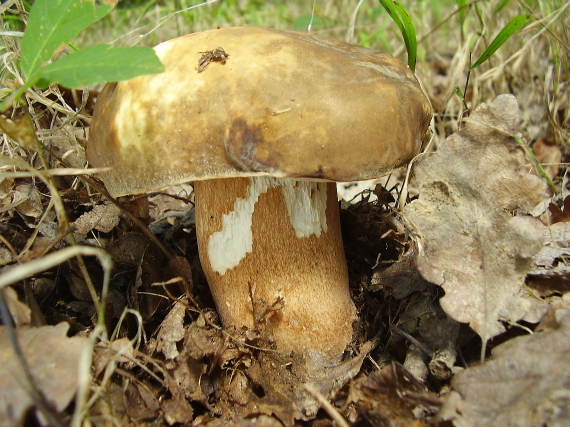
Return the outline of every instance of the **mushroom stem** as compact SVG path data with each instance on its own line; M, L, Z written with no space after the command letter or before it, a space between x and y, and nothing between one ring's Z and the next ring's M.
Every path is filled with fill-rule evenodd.
M259 330L267 345L273 347L282 355L305 361L309 370L338 364L352 336L352 324L355 319L355 309L349 294L347 269L342 240L335 183L261 177L202 180L195 183L197 237L201 263L224 326L246 327Z

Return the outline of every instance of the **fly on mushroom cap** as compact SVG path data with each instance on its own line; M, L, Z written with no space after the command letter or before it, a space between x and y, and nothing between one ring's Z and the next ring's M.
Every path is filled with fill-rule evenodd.
M324 368L338 365L351 339L355 310L349 294L347 268L343 253L335 181L354 181L378 177L410 161L421 149L433 110L412 72L397 59L368 49L307 34L259 28L241 27L206 31L174 39L155 47L167 71L105 86L95 108L87 154L92 166L111 168L100 175L112 196L147 192L164 186L193 181L196 195L196 227L201 262L224 326L258 328L267 346L274 348L280 365L294 368L283 370L301 377L298 385L309 380L325 393L339 386L338 378L326 377ZM203 58L204 52L223 51L223 58Z

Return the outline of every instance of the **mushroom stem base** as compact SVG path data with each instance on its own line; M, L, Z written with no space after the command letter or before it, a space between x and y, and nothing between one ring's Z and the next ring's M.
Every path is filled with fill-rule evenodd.
M246 327L260 332L263 341L291 371L310 372L338 365L347 346L351 341L355 309L349 293L347 268L342 242L335 183L253 177L195 182L197 236L201 262L224 327Z

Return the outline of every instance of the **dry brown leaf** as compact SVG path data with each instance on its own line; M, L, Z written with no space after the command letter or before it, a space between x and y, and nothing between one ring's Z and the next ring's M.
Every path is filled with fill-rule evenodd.
M106 369L114 369L116 364L120 363L129 368L133 367L132 361L135 360L135 352L131 341L126 337L110 341L102 341L95 347L95 351L93 357L94 376L97 377Z
M19 300L17 293L13 288L7 287L4 291L4 296L9 310L13 320L16 326L29 325L32 319L32 313L30 308Z
M13 198L12 204L20 214L34 218L37 218L41 216L44 210L40 193L36 186L32 184L23 184L17 186Z
M349 397L351 401L355 402L360 423L355 424L386 426L411 426L419 420L425 421L433 416L440 408L441 402L436 395L428 391L425 385L397 363L392 363L366 377L356 380L351 387Z
M560 164L562 161L562 149L552 141L544 138L539 138L535 143L533 147L533 152L536 158L537 162L544 165L543 168L550 178L553 179L558 175Z
M183 393L175 393L171 398L164 401L161 406L166 422L170 425L176 424L181 425L190 425L194 415L193 408L184 397Z
M104 203L106 204L97 205L90 211L80 216L74 223L76 233L84 237L93 229L103 232L109 232L115 228L118 224L120 219L119 215L121 210L113 204L109 203Z
M528 212L548 195L546 183L532 172L522 148L510 135L518 134L519 115L517 102L513 95L501 95L489 104L483 104L476 108L462 130L449 137L436 153L418 163L415 168L415 183L419 188L420 197L404 208L404 216L420 237L424 252L417 256L418 268L425 279L443 287L446 293L440 304L449 316L460 322L469 323L485 342L505 330L503 322L512 323L524 318L529 321L538 321L541 313L536 301L527 297L523 285L526 274L533 266L533 256L542 248L542 233L531 225L531 218L513 215L512 212Z
M0 178L0 213L10 209L12 201L12 193L14 192L15 180L11 178Z
M77 337L68 338L66 334L69 328L68 323L61 323L55 326L49 326L34 328L20 328L16 330L19 342L25 359L39 389L57 411L61 411L67 407L75 394L78 383L78 365L83 352L89 344L87 338ZM7 427L18 425L26 412L33 404L28 384L10 343L4 326L0 326L0 427Z
M548 298L549 303L552 304L552 297L562 296L570 293L570 265L568 261L570 260L570 223L565 221L563 222L557 222L546 227L541 226L544 238L544 245L539 252L534 258L535 264L533 268L529 273L526 283L531 290L539 297L544 298Z
M438 417L442 420L451 420L455 426L516 426L521 427L570 425L570 310L558 310L556 314L557 328L512 339L494 348L492 352L492 358L483 364L469 368L457 374L452 381L453 390L447 399Z
M544 245L535 257L535 265L529 274L547 276L570 276L570 265L567 264L570 257L570 222L558 222L547 227L541 227L544 234Z
M179 354L177 343L183 339L186 333L184 326L184 322L186 307L184 303L177 301L174 305L169 313L163 321L160 327L157 338L158 343L157 350L162 352L166 359L175 359Z
M160 407L160 405L156 395L156 391L148 388L147 386L140 382L127 382L124 392L124 398L126 411L132 422L136 423L136 425L143 425L143 420L155 420L158 414Z
M173 392L183 393L185 397L189 400L201 402L206 401L207 397L204 391L209 392L210 381L207 375L208 366L204 363L195 360L185 355L185 357L179 357L176 361L176 365L173 369L169 371L172 376L172 382L165 381L166 385L171 387Z

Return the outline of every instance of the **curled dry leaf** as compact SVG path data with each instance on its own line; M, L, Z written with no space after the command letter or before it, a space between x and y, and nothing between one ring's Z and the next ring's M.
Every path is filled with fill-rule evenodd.
M44 210L40 193L36 186L32 184L23 184L17 186L14 193L12 204L20 214L33 218L39 218L42 214Z
M546 227L542 226L541 228L544 238L544 245L538 254L534 257L535 263L533 268L529 273L526 282L530 289L538 296L542 298L548 298L549 302L552 303L551 297L562 296L566 294L570 298L570 266L568 262L570 258L570 222L557 222Z
M157 350L162 352L166 359L175 359L179 354L177 343L183 339L185 335L184 320L186 310L186 306L184 303L177 301L162 323L157 337L158 343Z
M536 300L527 297L523 285L526 274L533 266L533 256L542 248L542 232L531 225L532 218L514 215L529 211L548 195L546 183L532 172L523 149L512 136L518 133L519 114L517 100L512 95L501 95L489 104L483 104L476 108L462 130L449 137L437 152L415 166L415 184L419 189L420 197L404 208L404 217L420 237L423 250L417 257L418 268L425 279L443 287L446 293L440 304L449 316L460 322L468 323L480 335L484 342L505 330L503 322L511 323L523 319L537 322Z
M4 297L9 311L16 326L29 325L32 320L32 312L30 308L19 300L17 293L13 288L7 287L4 291Z
M555 312L556 324L552 329L512 339L494 348L492 352L492 358L483 364L466 369L455 376L451 384L453 389L437 417L442 420L451 420L455 426L517 426L521 427L570 425L570 310L559 310Z
M551 179L555 179L558 174L560 165L562 161L562 149L552 141L544 138L539 138L535 143L533 147L533 152L538 163L545 165L544 170Z
M427 421L437 413L441 406L441 402L436 395L427 390L424 384L398 364L394 362L367 376L356 380L352 386L349 395L350 400L356 404L358 418L355 424L387 426L402 426L425 425L418 420Z
M54 407L56 411L61 411L67 407L75 394L78 384L78 370L79 362L83 353L89 345L87 338L79 337L68 338L66 334L69 328L68 323L61 323L55 326L47 326L36 328L18 328L16 332L25 359L40 391ZM1 325L0 330L0 427L6 427L20 425L25 414L33 404L28 384L15 354L9 341L5 327Z
M535 257L535 265L529 273L538 276L548 276L552 277L561 276L570 276L570 267L566 261L570 256L570 222L559 222L546 227L542 227L544 235L544 245Z
M95 351L93 357L94 377L97 377L106 369L114 370L117 363L121 363L124 369L125 366L132 368L132 361L135 360L135 352L131 341L126 337L111 341L102 341L95 347Z
M106 204L97 205L90 211L82 215L73 223L76 228L76 233L80 235L85 236L93 229L103 232L109 232L115 228L118 224L120 219L119 215L121 210L113 204L109 203L104 203Z

